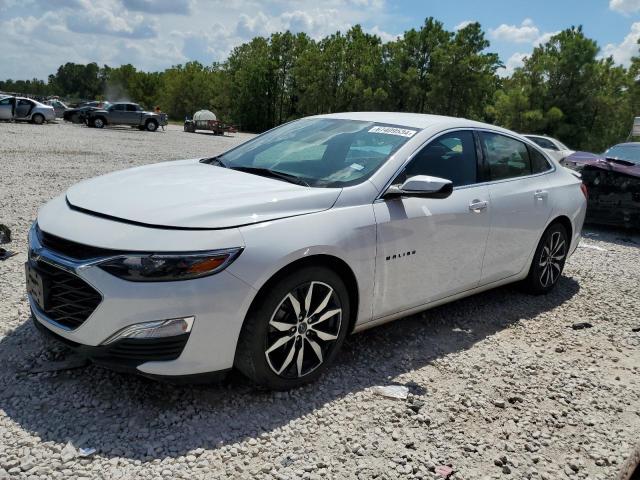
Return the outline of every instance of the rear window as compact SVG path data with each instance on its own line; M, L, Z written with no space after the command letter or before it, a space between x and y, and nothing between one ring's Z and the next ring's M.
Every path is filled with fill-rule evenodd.
M550 164L543 154L534 148L528 146L531 160L532 173L541 173L549 170L552 168Z

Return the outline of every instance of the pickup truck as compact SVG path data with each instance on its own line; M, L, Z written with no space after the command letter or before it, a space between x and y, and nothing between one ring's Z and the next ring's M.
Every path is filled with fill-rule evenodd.
M107 108L88 111L86 117L86 122L89 127L102 128L107 125L126 125L153 132L160 126L167 125L167 114L144 111L138 104L118 102L110 104Z

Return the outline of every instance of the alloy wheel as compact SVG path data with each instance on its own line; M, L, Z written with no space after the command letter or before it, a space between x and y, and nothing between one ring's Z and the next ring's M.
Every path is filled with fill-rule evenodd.
M295 288L280 301L269 321L264 351L268 365L275 374L281 377L293 379L306 376L322 365L334 347L341 331L343 312L339 297L330 285L317 281L311 281Z
M556 231L551 234L547 240L541 252L539 261L540 273L539 279L541 284L545 288L555 283L561 274L563 263L566 253L566 243L564 237L561 232Z

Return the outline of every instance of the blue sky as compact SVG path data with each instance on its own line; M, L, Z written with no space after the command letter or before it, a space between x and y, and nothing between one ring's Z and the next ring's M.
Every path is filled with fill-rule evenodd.
M561 29L574 25L582 25L587 35L598 41L604 55L612 55L617 63L628 64L631 57L638 54L637 40L640 36L640 0L397 0L50 0L0 0L0 28L3 57L0 78L44 78L61 64L69 61L80 63L94 62L115 66L126 62L145 70L158 70L190 60L198 60L206 64L216 60L224 60L233 47L257 35L265 35L282 30L303 31L316 38L359 24L387 42L409 28L419 27L428 15L442 21L451 31L470 21L480 21L491 43L490 50L498 53L507 68L500 73L509 74L536 45Z

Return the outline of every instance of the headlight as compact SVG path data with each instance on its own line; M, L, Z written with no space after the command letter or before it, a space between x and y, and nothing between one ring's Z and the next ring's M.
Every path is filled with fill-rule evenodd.
M212 275L223 270L237 258L242 251L241 248L214 251L179 254L129 254L116 257L99 264L99 267L107 272L125 280L137 282L153 282L187 280Z

